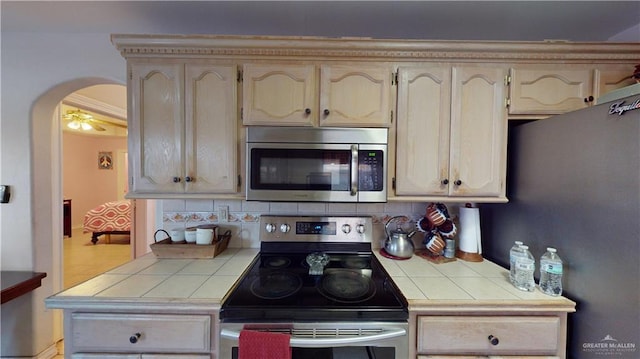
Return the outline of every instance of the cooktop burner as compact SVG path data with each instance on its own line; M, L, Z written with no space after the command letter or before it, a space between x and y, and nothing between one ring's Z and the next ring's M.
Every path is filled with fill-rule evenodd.
M318 289L320 293L331 300L344 303L359 303L364 302L373 297L376 292L375 286L370 277L363 273L351 270L336 270L324 274Z
M279 299L287 297L296 293L302 286L302 280L298 275L284 271L276 271L278 272L267 273L253 280L250 289L252 294L260 298L267 299Z

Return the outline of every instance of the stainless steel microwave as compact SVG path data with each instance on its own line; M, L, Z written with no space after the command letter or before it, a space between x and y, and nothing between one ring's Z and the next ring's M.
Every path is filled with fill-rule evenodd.
M325 202L386 202L387 194L387 152L388 128L323 128L301 127L248 127L246 136L247 144L247 171L246 200L271 201Z

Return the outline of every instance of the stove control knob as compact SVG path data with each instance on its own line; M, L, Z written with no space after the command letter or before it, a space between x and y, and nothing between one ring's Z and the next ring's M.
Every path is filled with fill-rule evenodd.
M341 228L343 233L347 234L351 232L351 225L347 224L343 224Z
M290 225L289 225L285 223L280 225L280 230L282 233L286 233L289 232L290 228Z
M358 224L356 227L356 229L357 233L362 234L366 233L365 232L365 226L362 224Z
M275 225L271 223L267 223L265 227L266 232L271 233L275 232L276 228L276 226Z

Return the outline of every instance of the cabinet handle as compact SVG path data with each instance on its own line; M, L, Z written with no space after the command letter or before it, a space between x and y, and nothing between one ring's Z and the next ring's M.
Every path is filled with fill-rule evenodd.
M457 180L453 183L457 186L459 186L463 183L462 182L461 180Z
M307 115L311 114L311 110L310 108L306 108L304 112L305 112L306 116Z
M181 178L179 177L173 177L173 181L174 183L178 183L181 182Z
M489 342L490 340L491 345L496 346L499 344L499 339L496 337L492 335L489 335L488 338Z
M188 182L192 182L193 180L193 178L189 176L187 176L186 178L185 176L185 181Z
M134 344L138 342L138 340L141 336L141 334L140 333L136 333L129 338L130 343Z
M442 185L447 185L449 184L449 180L447 179L443 179L441 182Z
M324 111L323 111L325 116L328 116L330 114L330 110L328 109L324 109Z

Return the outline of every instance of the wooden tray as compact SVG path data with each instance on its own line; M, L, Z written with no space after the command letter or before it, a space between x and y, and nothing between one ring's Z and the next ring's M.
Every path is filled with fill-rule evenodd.
M231 230L227 230L224 234L218 235L215 241L209 245L200 245L193 243L182 242L174 243L168 238L158 241L150 245L152 252L159 258L213 258L223 252L227 247L231 238Z

